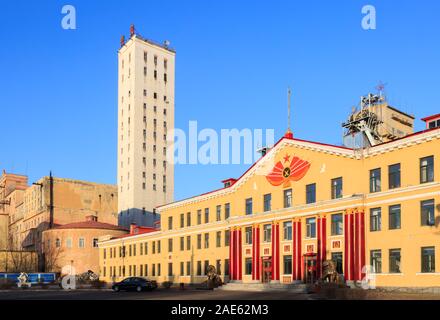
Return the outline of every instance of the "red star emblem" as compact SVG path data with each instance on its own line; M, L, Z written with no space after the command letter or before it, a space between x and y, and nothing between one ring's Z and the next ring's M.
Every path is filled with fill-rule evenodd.
M290 155L286 154L283 158L284 159L284 163L286 163L290 161Z

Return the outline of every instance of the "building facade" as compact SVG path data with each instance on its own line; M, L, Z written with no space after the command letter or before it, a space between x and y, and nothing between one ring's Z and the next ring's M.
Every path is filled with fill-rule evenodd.
M43 232L43 251L45 260L46 272L63 272L63 268L67 268L71 273L73 269L78 274L89 271L98 272L99 268L98 247L98 243L99 239L111 237L117 237L127 234L128 230L113 224L99 222L97 216L88 216L85 221L70 223L47 230Z
M174 183L174 169L173 164L166 161L168 152L172 153L172 140L168 142L168 132L174 128L174 84L175 52L166 45L159 45L138 35L132 26L130 32L130 37L127 42L122 37L118 57L118 171L117 175L119 197L118 204L119 224L127 227L132 223L147 226L153 226L158 217L154 211L154 207L173 201Z
M117 225L117 199L118 195L116 186L48 176L40 179L29 187L27 177L4 172L0 178L0 206L1 226L6 232L0 234L3 250L14 251L33 251L38 253L40 265L39 269L44 270L44 261L42 241L42 235L43 231L62 225L75 222L85 221L87 216L94 215L102 222Z
M367 277L377 286L416 287L440 286L440 267L434 262L440 258L439 238L440 168L440 128L433 128L366 149L357 150L297 139L288 133L272 149L237 180L232 180L222 189L158 207L161 217L161 231L100 242L100 271L106 281L118 280L131 275L146 276L162 281L196 283L204 280L207 265L215 265L225 279L246 282L312 282L321 277L323 261L330 260L336 261L338 271L348 281L359 281Z

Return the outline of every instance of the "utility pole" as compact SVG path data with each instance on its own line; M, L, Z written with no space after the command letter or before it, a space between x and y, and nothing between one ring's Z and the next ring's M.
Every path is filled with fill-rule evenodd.
M53 228L54 220L54 210L53 191L53 180L52 173L50 170L49 181L49 211L50 215L49 228L51 229Z
M288 124L287 129L288 127L288 132L292 131L291 130L291 90L289 86L288 89Z

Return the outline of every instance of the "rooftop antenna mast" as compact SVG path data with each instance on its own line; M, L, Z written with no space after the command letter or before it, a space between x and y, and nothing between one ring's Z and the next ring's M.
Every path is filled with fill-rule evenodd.
M388 84L386 83L381 82L383 81L379 81L379 83L376 87L377 92L378 90L379 96L382 100L386 100L385 90L385 86Z
M287 129L288 127L288 132L291 132L291 90L289 86L288 89L288 93L287 91L288 95L288 124Z

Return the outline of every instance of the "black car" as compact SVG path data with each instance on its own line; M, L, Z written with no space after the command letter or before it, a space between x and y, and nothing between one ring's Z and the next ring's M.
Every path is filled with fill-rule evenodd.
M156 289L157 287L157 282L153 280L149 280L144 278L138 277L130 277L118 282L113 284L112 289L116 292L120 291L121 290L129 291L134 290L138 292Z

